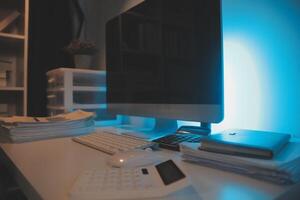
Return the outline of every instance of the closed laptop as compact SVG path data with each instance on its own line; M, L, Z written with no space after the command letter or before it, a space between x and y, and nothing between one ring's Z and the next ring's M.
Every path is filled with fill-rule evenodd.
M245 130L228 130L221 133L211 135L207 137L202 139L199 149L212 152L219 153L243 156L259 158L271 159L289 142L290 136L289 134L270 132L263 131Z

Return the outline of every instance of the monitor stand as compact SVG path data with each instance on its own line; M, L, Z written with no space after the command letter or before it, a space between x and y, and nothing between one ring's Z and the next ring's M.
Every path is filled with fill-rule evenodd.
M188 133L201 135L206 136L210 134L211 132L211 124L209 123L201 123L200 126L181 126L179 129L178 126L177 120L163 119L159 118L155 118L155 123L154 127L150 128L140 128L130 125L123 125L117 126L120 128L126 130L123 134L133 136L138 138L147 139L151 139L151 140L175 133Z
M172 134L176 132L178 128L178 125L177 120L155 118L155 123L153 127L151 128L141 128L135 127L131 125L124 125L118 126L119 128L124 129L127 131L122 134L124 134L140 138L145 139L150 139L152 140L163 136L166 135Z
M202 123L201 121L200 126L181 126L181 127L177 129L177 133L189 133L201 135L206 136L210 134L211 132L211 124L209 123Z

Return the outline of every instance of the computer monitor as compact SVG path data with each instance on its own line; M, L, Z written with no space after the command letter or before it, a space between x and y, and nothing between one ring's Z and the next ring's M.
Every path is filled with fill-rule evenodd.
M216 0L146 0L141 3L107 22L106 27L107 89L107 98L108 108L111 112L119 114L180 120L195 121L206 123L217 123L222 121L224 112L223 97L223 69L222 44L221 1Z

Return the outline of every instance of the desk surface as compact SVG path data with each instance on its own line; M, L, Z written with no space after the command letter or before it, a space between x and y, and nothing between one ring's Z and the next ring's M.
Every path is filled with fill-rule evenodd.
M42 199L49 200L63 200L68 199L68 192L79 173L84 170L99 167L100 169L106 167L106 159L109 155L74 142L69 138L62 138L19 144L0 144L1 148L27 181L26 182L32 186L34 190ZM227 172L182 162L182 164L187 174L190 175L193 186L193 190L197 197L193 199L213 199L224 200L242 199L244 200L251 199L272 199L276 197L289 189L289 186L280 186L265 182L260 181L247 177ZM192 199L186 197L192 193L189 190L183 191L178 195L173 195L165 199ZM165 150L158 152L167 157L179 159L178 153Z

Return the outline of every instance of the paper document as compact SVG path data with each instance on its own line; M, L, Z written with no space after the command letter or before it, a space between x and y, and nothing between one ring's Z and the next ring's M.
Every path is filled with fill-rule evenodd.
M193 143L183 143L179 146L182 153L182 159L186 161L195 163L207 166L250 176L256 178L264 180L273 182L279 184L289 184L294 183L300 181L300 142L289 142L283 150L276 156L270 160L266 160L251 158L229 155L218 153L209 152L198 149L199 144Z
M10 141L15 142L23 142L36 140L41 139L53 138L58 137L71 136L80 135L88 133L93 132L94 128L94 113L78 110L73 112L64 114L60 114L55 116L49 117L24 117L20 116L6 117L0 117L0 136L6 138Z

